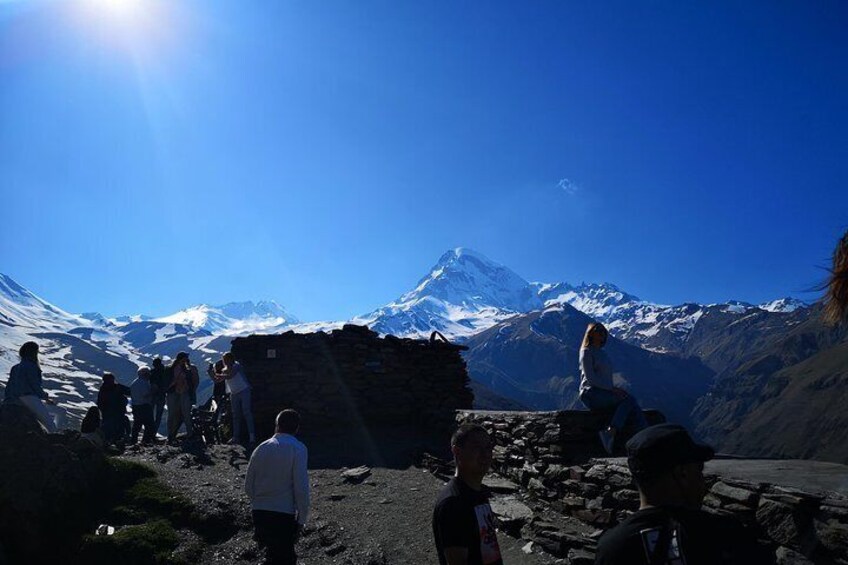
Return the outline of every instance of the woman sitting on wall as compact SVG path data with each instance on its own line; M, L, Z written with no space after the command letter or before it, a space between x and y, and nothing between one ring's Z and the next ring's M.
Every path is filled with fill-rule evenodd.
M613 450L616 435L630 420L636 432L648 426L640 407L634 398L624 390L614 386L612 365L608 356L603 350L608 338L608 332L601 323L590 323L584 336L579 355L581 378L579 398L591 411L614 411L609 427L599 433L604 449L611 454Z

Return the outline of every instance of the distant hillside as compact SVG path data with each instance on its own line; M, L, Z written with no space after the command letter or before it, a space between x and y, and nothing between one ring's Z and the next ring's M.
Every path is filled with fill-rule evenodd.
M847 330L827 327L820 320L820 309L816 307L783 315L785 319L775 319L773 314L751 316L735 324L716 323L693 334L692 349L701 355L707 365L721 368L709 393L699 401L693 413L699 434L723 449L748 455L785 455L791 453L817 458L833 450L828 444L846 437L837 429L809 436L782 435L784 430L806 429L822 419L835 418L846 423L840 429L846 429L848 418L842 409L825 413L830 398L845 398L839 375L848 360L842 354ZM767 422L785 422L770 429L762 427Z
M768 380L754 406L742 419L738 427L729 431L721 445L730 452L742 452L754 456L775 456L793 458L812 458L848 464L848 415L845 410L848 403L848 340L823 350L803 361L776 372Z

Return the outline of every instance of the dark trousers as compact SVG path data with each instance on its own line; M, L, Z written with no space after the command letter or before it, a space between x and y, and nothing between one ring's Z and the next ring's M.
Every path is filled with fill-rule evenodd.
M131 442L135 444L138 440L138 435L143 425L144 428L143 442L151 442L155 437L156 432L154 427L153 410L153 405L150 404L132 405L133 420L131 436Z
M166 401L165 393L159 393L154 396L153 404L154 412L154 424L155 432L158 433L163 415L165 407Z
M265 564L270 565L296 565L297 557L294 549L297 533L297 524L294 515L284 513L262 510L253 510L252 514L255 528L255 539L261 548L265 549L266 557Z

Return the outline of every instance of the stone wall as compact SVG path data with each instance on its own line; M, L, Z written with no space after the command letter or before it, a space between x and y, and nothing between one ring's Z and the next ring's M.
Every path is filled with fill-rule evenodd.
M0 534L0 563L52 563L67 562L67 556L78 549L79 539L92 518L93 507L105 473L105 459L103 453L90 442L81 438L78 432L67 430L59 434L46 434L26 407L11 404L0 404Z
M599 440L598 431L607 428L611 414L583 411L523 412L463 410L458 413L457 421L479 423L492 431L496 444L496 463L505 474L524 481L529 468L535 465L541 468L551 465L558 465L582 463L594 457L602 457L606 455ZM645 410L644 414L650 425L665 422L663 414L655 410ZM631 430L625 429L616 442L616 451L623 451L623 446L619 440L629 437Z
M586 457L591 452L597 453L601 447L588 445L598 440L589 433L594 417L586 412L560 412L526 413L463 411L458 414L458 420L479 423L488 429L496 441L493 469L500 475L516 482L527 496L527 502L536 508L549 509L566 518L564 522L547 519L529 518L524 520L522 534L549 552L579 562L577 554L591 564L597 536L601 531L617 524L639 508L639 496L624 459ZM780 564L848 564L848 498L838 493L809 492L762 483L752 483L708 474L707 481L710 490L704 501L704 509L717 514L731 515L752 527L763 543L774 548ZM595 535L585 535L580 524L597 528ZM576 441L577 436L585 438L583 443Z
M299 410L305 428L310 430L361 427L411 426L429 430L449 430L454 424L455 410L472 407L473 398L464 362L460 354L462 347L442 341L401 339L390 336L381 338L366 327L347 325L341 330L304 334L258 335L232 340L232 351L244 367L253 388L254 415L260 437L270 434L276 414L284 407Z

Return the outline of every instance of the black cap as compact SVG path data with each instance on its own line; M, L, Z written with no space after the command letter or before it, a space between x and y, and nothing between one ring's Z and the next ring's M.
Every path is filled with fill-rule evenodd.
M627 443L628 465L633 476L636 480L654 477L679 465L706 461L714 458L715 452L711 446L695 443L684 427L676 424L659 424L645 429L634 435Z

